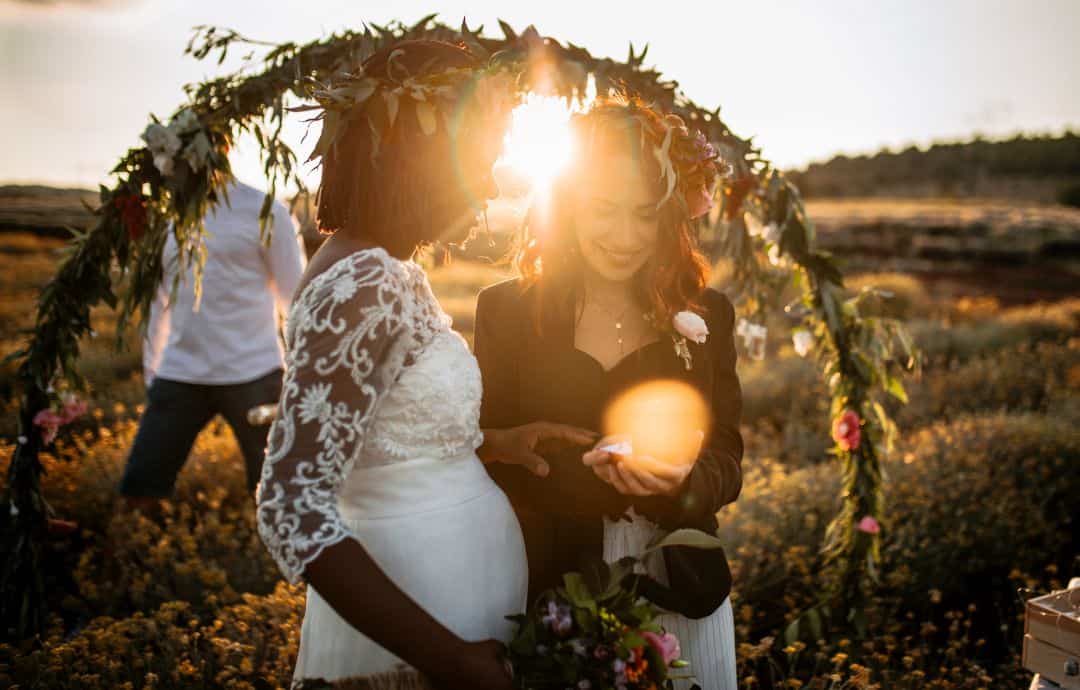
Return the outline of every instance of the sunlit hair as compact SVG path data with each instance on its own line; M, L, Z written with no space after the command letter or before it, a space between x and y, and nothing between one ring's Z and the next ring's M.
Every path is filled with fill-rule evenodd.
M322 160L322 175L318 201L318 225L321 232L329 234L344 229L385 247L392 255L407 256L419 246L435 241L445 229L445 209L467 206L465 196L482 194L480 177L491 173L474 164L478 153L490 148L490 142L476 140L454 143L451 135L441 124L435 134L425 134L419 125L412 99L403 98L394 124L381 129L377 142L367 117L354 118ZM386 79L390 69L418 77L451 69L479 67L479 61L463 47L439 41L421 40L399 42L372 55L363 64L364 73ZM372 164L374 147L377 151L377 164ZM497 140L498 133L487 135Z
M549 195L535 203L527 215L514 252L514 263L525 287L534 286L539 292L534 319L538 331L567 318L568 309L580 309L584 264L578 244L572 198L604 171L596 167L595 162L611 155L628 155L639 164L658 202L665 195L664 183L654 149L661 145L666 131L661 114L634 97L599 100L587 113L573 116L570 123L574 145L571 160L552 184ZM659 230L656 248L652 257L634 277L634 295L641 308L656 318L658 324L668 324L676 313L683 310L699 310L698 299L707 284L708 262L698 249L686 205L673 201L660 206L658 214Z

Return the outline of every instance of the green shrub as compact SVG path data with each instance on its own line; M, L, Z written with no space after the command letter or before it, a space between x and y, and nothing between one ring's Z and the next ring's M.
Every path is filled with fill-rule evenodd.
M909 647L912 640L926 644L927 673L938 674L936 664L977 663L999 677L1020 677L1015 660L1022 634L1022 621L1015 594L1018 585L1039 589L1058 588L1080 569L1080 505L1074 499L1080 489L1080 436L1075 433L1080 417L1057 419L1032 414L979 416L934 424L905 438L885 464L887 507L883 520L882 585L867 613L870 624L870 649L847 650L850 660L879 670L878 681L887 670L902 671L906 666L881 658L878 646L894 640L894 652ZM759 458L747 466L743 496L720 513L721 531L732 568L738 638L745 641L777 637L797 613L815 604L822 566L818 548L836 507L839 478L829 464L791 469L773 460ZM772 676L786 656L773 654L754 666L753 674ZM805 679L821 668L796 665L796 678ZM962 637L954 637L953 623L964 628Z

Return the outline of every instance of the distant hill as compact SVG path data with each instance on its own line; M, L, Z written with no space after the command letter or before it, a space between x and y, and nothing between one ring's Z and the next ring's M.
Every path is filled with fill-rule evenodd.
M1060 137L1020 136L1004 141L989 141L978 138L969 142L936 144L925 150L913 146L899 152L885 150L870 156L838 156L827 162L811 164L804 170L791 173L793 179L806 197L888 197L899 198L956 197L1004 198L1050 203L1069 203L1080 207L1080 135L1068 132Z
M64 189L34 185L0 186L0 231L29 231L39 235L70 237L69 228L84 230L89 226L92 216L83 203L94 205L98 202L98 194L92 190Z

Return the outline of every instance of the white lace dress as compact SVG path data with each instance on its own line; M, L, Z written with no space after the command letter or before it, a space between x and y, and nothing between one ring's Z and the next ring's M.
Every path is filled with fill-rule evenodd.
M277 420L272 424L257 502L258 530L287 579L294 584L323 549L347 538L356 538L397 585L440 622L466 640L508 639L514 628L503 616L524 611L527 593L527 564L520 528L506 497L488 476L475 453L482 439L478 424L481 395L480 371L464 340L450 328L449 319L432 294L423 270L415 263L396 260L380 248L353 253L314 278L295 299L286 326L286 367ZM401 669L401 661L349 625L309 586L294 679L370 677Z

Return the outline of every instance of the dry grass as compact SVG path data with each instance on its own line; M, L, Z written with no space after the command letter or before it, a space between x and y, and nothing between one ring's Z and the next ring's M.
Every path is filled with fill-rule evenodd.
M1043 588L1059 585L1079 569L1075 501L1080 407L1075 395L1080 376L1080 299L1005 309L995 299L944 300L905 274L875 274L850 280L851 286L877 285L897 294L891 313L908 319L926 357L923 379L908 382L912 403L898 414L904 438L885 466L888 475L884 583L869 612L870 638L785 646L775 641L786 623L813 601L822 567L816 548L835 507L838 478L827 452L825 395L814 362L794 355L782 319L771 323L769 357L763 362L739 360L745 400L746 484L738 502L720 514L734 574L740 686L746 687L866 688L1026 688L1028 676L1018 666L1020 620L1009 602L1016 585ZM24 648L0 645L0 686L83 688L281 687L289 682L304 602L302 589L283 585L253 530L252 500L244 488L242 462L228 426L215 421L199 436L163 521L155 522L121 511L114 488L123 468L143 398L138 344L120 356L110 349L115 321L106 310L94 313L102 336L86 344L82 364L94 385L93 415L63 432L54 450L44 455L44 492L62 516L80 523L74 536L47 543L44 554L51 610L58 614L44 639ZM54 243L11 236L0 244L0 348L20 340L14 329L33 324L33 296L55 266ZM432 287L462 333L470 335L477 290L507 276L506 268L461 261L431 270ZM6 385L4 420L11 420L11 365L0 370L0 393ZM11 457L10 431L0 421L0 472Z

